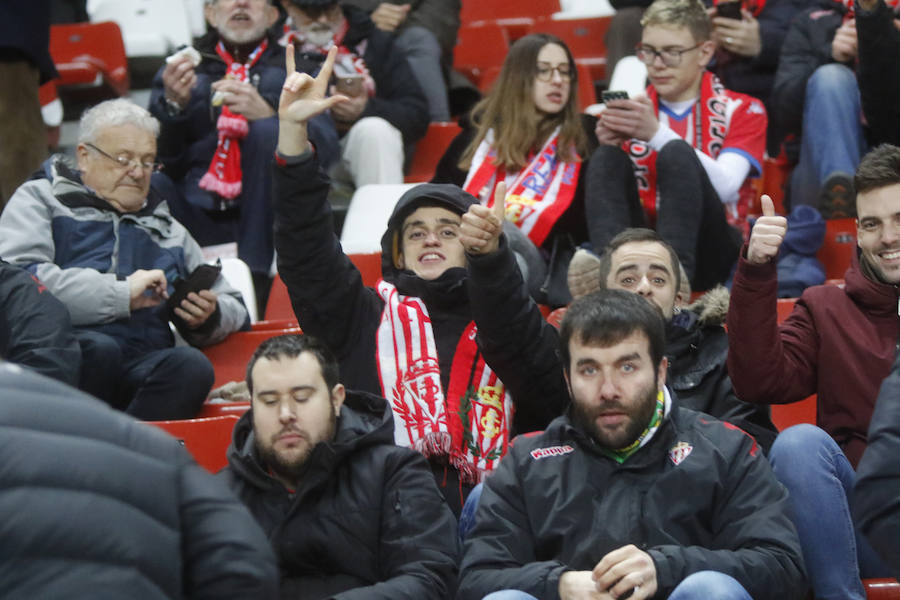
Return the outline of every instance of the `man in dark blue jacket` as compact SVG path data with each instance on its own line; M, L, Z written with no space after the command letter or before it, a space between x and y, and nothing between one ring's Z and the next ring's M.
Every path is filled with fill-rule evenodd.
M486 480L472 531L467 536L458 599L478 600L495 591L516 590L540 599L631 598L778 600L803 598L806 589L799 541L787 514L787 491L778 483L754 439L734 427L703 414L675 406L666 387L665 326L657 310L634 293L607 289L574 301L560 326L560 349L572 400L570 410L538 435L519 438L496 471Z

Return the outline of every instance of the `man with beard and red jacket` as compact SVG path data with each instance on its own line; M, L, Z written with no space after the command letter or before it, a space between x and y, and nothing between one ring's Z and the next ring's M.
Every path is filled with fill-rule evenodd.
M744 247L735 276L727 322L729 334L728 368L736 392L744 401L767 404L796 402L817 393L817 426L797 425L779 434L769 455L777 477L789 488L795 508L794 516L816 598L866 598L859 577L883 576L889 573L861 535L854 535L847 497L853 486L856 466L866 446L867 434L881 380L887 376L895 357L900 326L897 312L900 280L900 148L883 144L864 157L855 175L859 249L845 275L845 287L828 285L809 287L798 300L792 313L781 325L777 325L775 257L786 233L786 219L775 215L771 200L763 195L764 216L755 223L748 246Z
M424 184L411 189L399 199L382 240L382 279L374 289L364 287L359 273L342 251L332 226L332 214L327 199L329 185L306 139L306 122L311 116L346 100L343 96L324 97L337 48L333 48L316 80L289 69L279 108L280 130L274 184L276 217L275 234L279 272L288 289L295 314L305 332L320 338L336 354L346 387L378 394L390 400L395 417L395 441L425 453L451 507L458 514L465 495L500 460L514 431L525 432L543 428L565 408L565 385L555 347L556 334L529 296L502 228L502 203L490 208L480 205L475 198L453 185ZM500 185L496 198L505 198L505 186Z

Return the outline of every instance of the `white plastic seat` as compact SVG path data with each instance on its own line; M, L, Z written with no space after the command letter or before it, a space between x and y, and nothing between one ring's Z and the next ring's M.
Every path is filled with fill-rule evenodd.
M345 254L367 254L381 251L380 240L386 229L388 220L398 200L405 192L419 184L369 184L358 188L352 197L342 229L341 242Z
M258 312L255 292L255 288L249 267L240 258L221 258L222 270L222 275L232 287L236 289L242 294L245 305L249 313L251 323L256 323L258 320Z
M91 22L114 21L121 27L127 57L166 56L183 44L190 44L192 40L188 9L183 0L88 0L87 9Z

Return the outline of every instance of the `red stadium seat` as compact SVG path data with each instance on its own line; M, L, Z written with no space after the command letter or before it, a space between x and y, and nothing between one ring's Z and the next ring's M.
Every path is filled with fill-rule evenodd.
M289 320L296 320L286 287L279 275L277 273L273 280L264 315L266 321Z
M900 600L900 583L895 579L886 578L882 579L871 579L863 580L863 582L868 600Z
M818 259L822 262L825 268L826 279L841 279L851 264L852 253L856 251L857 231L855 219L851 218L826 220L826 232L823 244L817 254Z
M408 174L405 178L405 182L409 183L430 181L434 175L438 163L453 139L462 131L460 126L454 122L432 122L423 138L417 142Z
M69 87L79 89L92 88L105 89L108 95L119 96L127 95L129 88L129 78L126 54L119 26L112 21L94 23L79 23L52 25L50 33L50 52L60 76L57 84L61 92Z
M454 52L454 68L471 80L474 84L480 88L480 81L485 71L493 67L501 67L509 48L509 39L505 30L497 24L492 22L475 25L464 25L460 27Z
M250 407L250 402L213 402L207 401L201 408L200 412L198 413L197 418L203 418L216 417L230 415L239 417L247 411Z
M549 16L561 10L559 0L463 0L461 14L461 23L466 24L480 24L484 22L492 22L504 28L511 42L528 33L535 19Z
M159 421L147 423L158 427L180 440L199 465L214 473L227 465L227 449L231 441L232 430L240 417L233 415L228 415L217 417L175 421Z
M215 371L215 381L213 387L217 388L231 381L244 381L246 366L249 359L258 346L265 340L278 335L290 333L301 333L300 328L290 328L288 329L277 329L237 332L230 335L222 342L201 349L212 363Z

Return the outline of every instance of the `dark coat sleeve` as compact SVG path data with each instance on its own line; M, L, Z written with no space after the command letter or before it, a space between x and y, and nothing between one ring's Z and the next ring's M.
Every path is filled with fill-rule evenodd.
M810 13L823 10L817 6L800 14L793 20L785 37L773 85L771 103L773 122L782 136L792 133L799 133L801 129L803 108L807 81L817 68L833 61L831 54L831 42L842 17L837 13L814 20L810 18Z
M854 517L862 531L896 576L900 575L900 459L900 359L899 354L889 376L883 381L871 421L867 447L858 466L852 505Z
M863 110L868 122L872 145L883 143L900 144L900 97L897 92L896 84L900 79L900 63L897 59L900 54L900 34L894 25L894 13L882 2L878 2L874 11L862 11L857 4L856 19L859 57L858 78Z
M456 586L459 556L458 538L456 532L456 521L443 499L424 458L414 451L392 452L388 460L381 503L382 511L378 552L382 581L373 585L360 587L335 595L333 600L442 600L452 597Z
M68 309L28 272L0 261L0 358L22 365L44 375L77 387L79 382L81 362L81 351L72 331Z
M405 144L410 144L420 139L426 132L430 119L426 98L411 70L405 53L401 52L393 42L393 37L389 34L376 30L368 37L369 43L364 56L366 64L372 73L376 86L376 95L369 99L360 117L376 116L384 118L401 132Z
M787 320L779 326L777 322L776 298L777 284L775 264L751 265L745 258L746 246L742 251L734 281L727 318L729 348L727 364L735 392L743 401L767 404L788 403L801 400L816 392L817 372L818 338L813 320L803 296L799 299Z
M722 499L715 514L711 515L710 538L703 546L685 546L671 545L655 546L647 549L655 564L660 597L667 597L687 575L704 570L713 570L732 576L742 584L753 598L801 599L805 596L806 588L804 564L796 531L788 516L788 492L776 479L767 460L761 453L753 451L754 443L746 435L738 443L713 441L722 452L721 460L727 463L718 467L721 474L721 489L716 492ZM714 427L723 427L719 422Z
M329 182L319 168L316 160L311 153L300 162L282 167L277 165L274 170L273 193L275 220L275 246L278 258L278 271L288 290L294 312L304 332L319 338L331 348L342 365L350 362L360 367L350 372L341 372L341 379L349 387L380 394L375 370L374 351L375 330L380 320L382 302L373 291L363 285L360 273L343 252L333 226L331 209L327 199Z
M554 560L538 561L535 552L537 542L531 531L528 509L525 502L528 493L518 476L516 466L522 459L514 446L491 475L485 480L477 511L478 517L465 542L457 600L481 600L487 592L502 589L520 590L543 600L559 600L559 579L564 572L571 569L561 562Z
M180 505L179 509L182 526L182 548L184 560L185 596L194 599L214 599L276 598L278 589L278 569L275 557L268 540L262 530L244 506L228 489L224 481L211 475L186 457L179 474Z
M503 235L499 250L483 256L468 255L468 289L474 320L478 328L478 343L487 363L498 375L511 394L515 408L514 427L516 434L544 429L551 421L562 413L569 401L561 362L557 353L558 337L556 330L543 317L538 307L528 294L514 256Z

